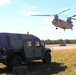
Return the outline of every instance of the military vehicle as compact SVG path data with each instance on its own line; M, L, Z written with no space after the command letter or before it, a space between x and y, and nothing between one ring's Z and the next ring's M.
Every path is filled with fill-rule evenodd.
M51 49L47 48L45 48L45 44L46 43L42 44L39 38L31 34L20 34L16 33L18 34L14 33L0 33L0 63L3 63L7 65L8 67L13 68L15 66L21 65L23 61L24 62L29 62L33 60L37 60L40 59L45 63L50 63L51 61L51 53L50 55Z

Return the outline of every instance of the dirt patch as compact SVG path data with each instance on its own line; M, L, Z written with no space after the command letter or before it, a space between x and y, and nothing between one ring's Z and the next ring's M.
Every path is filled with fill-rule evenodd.
M54 50L63 50L67 49L68 50L72 49L76 49L76 44L68 44L65 46L59 46L59 44L55 45L46 45L46 47L51 49Z

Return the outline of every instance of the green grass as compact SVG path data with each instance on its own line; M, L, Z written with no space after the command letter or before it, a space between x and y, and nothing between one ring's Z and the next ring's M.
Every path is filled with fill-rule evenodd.
M27 74L25 75L76 75L76 50L75 49L73 50L56 50L52 52L51 51L52 59L52 63L50 64L43 64L41 60L30 63L26 64L28 65L28 71L26 72ZM5 66L1 64L0 65L0 75L4 75L6 72L8 75L12 75L12 73L8 71L8 70L4 68Z
M62 67L63 66L66 66L68 68L66 70L55 75L75 75L76 73L76 50L75 49L73 50L64 50L60 51L62 50L54 51L52 53L52 62L56 62L63 63Z

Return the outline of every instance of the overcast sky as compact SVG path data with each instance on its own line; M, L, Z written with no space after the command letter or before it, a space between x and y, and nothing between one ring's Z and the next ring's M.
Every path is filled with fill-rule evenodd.
M54 16L46 17L47 16L42 17L44 16L36 17L38 16L32 16L30 15L41 14L46 14L51 15L56 14L68 8L69 8L71 9L65 12L60 15L59 14L59 18L65 20L68 18L65 18L76 14L76 0L0 0L0 32L5 32L18 33L22 33L26 34L29 30L29 33L37 36L41 39L52 39L50 40L57 39L76 39L76 22L74 19L73 22L73 31L69 29L69 30L64 31L64 30L59 28L57 31L56 28L51 22L53 20Z

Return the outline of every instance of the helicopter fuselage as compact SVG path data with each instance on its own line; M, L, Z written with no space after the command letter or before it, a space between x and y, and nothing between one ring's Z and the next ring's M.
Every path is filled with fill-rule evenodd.
M73 26L72 23L70 23L66 21L59 19L53 19L52 24L57 27L64 29L72 29Z

